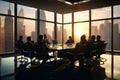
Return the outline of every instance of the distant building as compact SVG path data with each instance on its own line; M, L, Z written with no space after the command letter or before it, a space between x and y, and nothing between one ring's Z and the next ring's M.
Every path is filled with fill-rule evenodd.
M13 28L13 21L12 17L7 16L5 17L4 30L4 35L5 33L4 37L5 43L4 41L4 46L5 52L8 52L13 51L14 43L14 39L13 35L14 37L13 31L14 33ZM9 7L8 14L11 15L11 11Z
M24 38L24 42L26 39L25 30L24 19L18 18L17 25L17 39L20 38L18 37L22 35ZM21 8L18 14L18 16L22 16L23 17L24 16L24 12L23 8Z

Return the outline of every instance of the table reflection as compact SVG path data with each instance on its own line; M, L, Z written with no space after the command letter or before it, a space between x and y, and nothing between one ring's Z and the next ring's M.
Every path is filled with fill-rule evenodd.
M49 49L60 50L67 49L71 49L75 48L75 45L77 44L68 44L70 45L66 44L60 44L52 45L53 44L49 45Z

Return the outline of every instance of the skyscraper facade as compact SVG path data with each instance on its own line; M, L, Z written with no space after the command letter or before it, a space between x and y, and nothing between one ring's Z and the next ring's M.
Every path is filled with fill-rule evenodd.
M18 40L19 36L23 36L24 37L24 41L25 41L26 35L25 34L25 30L24 19L18 18L17 21L18 19L17 24L17 38ZM24 12L23 8L21 8L18 14L18 16L22 16L23 17L24 16Z
M12 17L7 16L5 17L4 30L4 40L5 40L4 44L4 48L5 52L8 52L13 51L14 43L14 39L13 34L14 36L13 31L13 21ZM9 7L8 12L8 14L11 15L11 11Z

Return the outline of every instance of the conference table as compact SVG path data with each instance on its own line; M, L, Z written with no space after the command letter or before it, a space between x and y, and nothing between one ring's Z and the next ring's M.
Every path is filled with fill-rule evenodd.
M50 52L51 50L53 53L54 58L56 61L58 57L59 58L61 57L58 55L60 55L64 52L66 52L70 50L74 49L76 44L60 44L52 45L53 44L49 45Z
M76 44L62 44L64 45L60 44L56 44L58 45L50 45L49 48L52 52L53 51L54 60L65 59L69 59L70 60L72 65L75 65L75 63L78 59L79 61L79 64L81 65L83 64L80 64L81 63L83 63L83 58L82 58L84 54L85 53L71 53L71 49L72 50L75 48Z

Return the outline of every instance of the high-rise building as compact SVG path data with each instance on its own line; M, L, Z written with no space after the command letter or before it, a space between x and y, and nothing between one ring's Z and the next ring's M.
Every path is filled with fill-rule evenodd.
M92 32L92 36L93 35L97 36L99 34L98 31L97 26L92 26L92 27L91 31L92 30L91 34Z
M24 37L24 41L25 41L26 35L25 34L25 30L24 19L18 18L17 21L18 19L17 24L17 38L18 40L19 36L23 36ZM18 16L22 16L23 17L24 16L24 12L23 8L21 8L18 14Z
M13 21L12 17L7 16L5 17L4 30L4 35L5 33L4 37L5 43L4 41L4 46L5 52L8 52L13 51L13 45L14 47L13 43L14 45L13 41L14 43L13 39L14 41L13 34L14 36L13 31ZM9 7L8 14L11 15L11 11Z
M114 37L113 35L114 42L113 47L114 45L114 50L120 50L120 39L119 26L118 24L114 24L114 25L113 29L114 27L113 32Z

